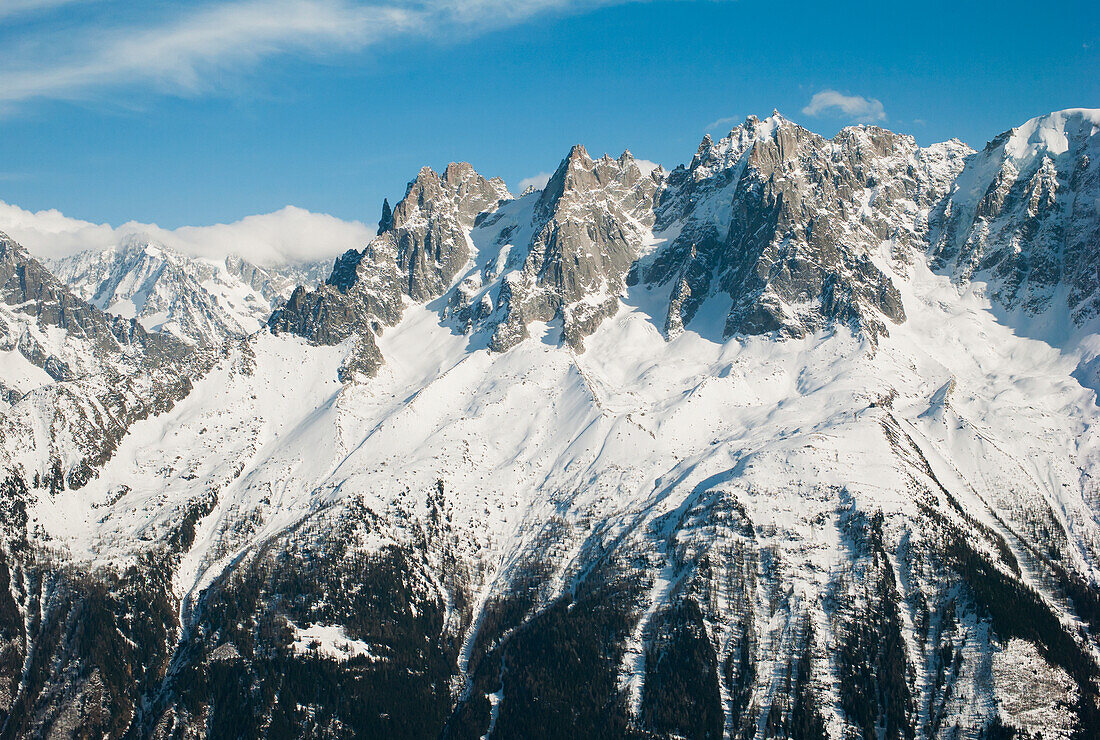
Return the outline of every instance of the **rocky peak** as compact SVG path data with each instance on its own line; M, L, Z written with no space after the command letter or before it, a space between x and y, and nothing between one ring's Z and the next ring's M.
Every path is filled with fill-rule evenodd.
M645 176L629 151L616 158L606 155L593 161L583 146L574 146L551 177L535 205L533 235L521 269L508 277L501 289L499 301L503 316L493 333L492 346L499 351L507 349L527 336L527 325L533 321L562 320L563 340L576 349L583 347L583 338L595 330L601 321L618 309L618 297L625 287L625 277L640 252L647 228L653 224L653 203L659 186L654 178Z
M388 202L384 202L379 235L362 250L350 250L337 260L326 283L313 290L298 287L282 308L273 313L268 323L272 331L298 334L317 344L334 345L355 338L340 374L349 378L354 373L372 376L383 362L375 338L385 327L398 323L403 312L403 293L415 301L425 301L443 294L459 272L468 262L472 251L468 234L479 214L492 210L511 197L500 178L485 179L466 163L450 163L441 175L425 166L409 184L402 200L389 213Z
M429 167L422 168L415 179L409 183L405 195L394 209L390 230L415 227L417 219L452 218L469 229L478 213L493 208L502 201L511 197L501 178L486 179L474 170L470 164L462 162L451 162L441 176Z
M735 127L716 143L709 133L705 134L692 160L686 167L682 165L675 170L671 177L680 187L670 188L670 195L674 196L683 186L682 179L697 183L706 183L707 187L714 187L716 177L724 173L730 176L732 170L742 163L743 155L759 141L775 137L778 132L799 128L775 112L770 118L762 120L754 115L748 116L744 122Z
M441 174L424 167L393 211L390 226L366 250L342 256L323 291L297 293L271 326L330 343L398 321L401 293L422 302L444 294L469 264L477 240L494 258L468 274L446 304L465 329L488 330L492 349L505 351L527 336L530 323L560 321L564 341L577 350L602 320L616 311L627 280L653 230L678 234L639 265L638 274L649 284L671 283L666 330L671 337L689 323L702 302L719 293L731 300L726 334L778 332L798 336L840 320L875 337L905 316L899 292L875 261L883 255L903 269L908 255L926 243L928 223L968 149L944 145L921 150L913 139L871 126L850 127L829 141L776 114L762 120L752 115L717 142L706 136L689 166L645 174L629 151L594 159L583 146L573 146L533 202L502 208L511 198L500 179L487 180L466 163L452 163ZM323 329L312 326L323 318L337 325Z
M416 301L427 300L442 294L449 286L458 272L468 261L471 253L467 233L480 213L490 210L511 197L503 181L498 178L487 180L466 163L451 163L441 177L426 166L409 185L404 197L394 210L392 226L379 237L388 240L397 255L398 263L407 280L403 290Z
M945 162L942 150L920 150L913 139L873 127L851 127L829 141L777 115L762 120L751 117L716 144L703 145L689 167L672 173L658 212L658 228L682 227L671 247L655 258L646 275L652 282L674 281L665 331L673 336L691 321L702 302L718 290L733 299L725 334L777 332L798 337L836 320L866 330L873 337L886 331L887 322L901 322L905 315L898 290L874 262L886 244L886 256L904 261L908 251L925 243L929 215L962 165L962 152Z
M759 157L758 161L763 162L766 158L781 162L795 159L798 155L798 148L809 138L816 137L816 135L777 114L761 121L751 116L747 119L744 128L744 138L751 140L754 153Z
M28 321L37 326L58 328L77 335L101 352L120 353L126 348L116 335L119 330L109 318L75 295L21 246L4 234L0 232L0 300L14 311L28 317ZM20 340L20 351L33 363L45 368L51 356L45 337L35 339L31 332L32 341ZM59 360L50 364L55 367L65 364Z
M527 337L530 323L561 321L562 339L576 350L601 321L616 311L630 271L650 285L670 284L666 334L673 336L689 324L702 302L721 294L731 301L725 334L774 332L795 337L840 321L876 337L906 316L898 290L880 266L882 257L903 272L915 249L925 248L929 223L969 150L957 142L921 149L913 139L873 126L849 127L829 141L774 113L764 120L751 115L718 142L706 135L690 165L645 174L630 152L593 158L582 145L571 147L541 192L515 202L499 179L487 180L466 163L451 163L440 175L426 166L410 184L385 228L366 250L343 256L323 290L298 292L272 323L273 329L295 331L322 343L335 343L355 334L373 334L401 318L401 293L420 303L445 294L465 270L470 270L448 300L446 311L466 330L487 331L491 348L503 352ZM674 239L637 263L653 231L676 234ZM490 261L470 269L477 241ZM382 360L368 343L371 367Z
M545 217L552 213L559 199L564 195L591 184L595 176L593 169L593 161L584 147L578 144L573 146L567 156L559 165L543 189L536 207L536 214Z
M641 182L647 179L631 153L627 149L616 159L607 154L594 161L582 145L575 145L559 165L554 174L543 189L536 207L536 217L552 218L572 206L579 206L595 197L607 197L617 200L621 206L624 197L629 201L639 194L633 191L638 186L643 192L639 204L644 205L650 184Z
M244 284L264 297L272 308L281 306L298 285L315 285L321 283L330 274L332 267L332 260L326 260L282 265L275 267L261 267L235 255L228 255L224 261L225 267L230 274L240 279Z
M381 234L391 228L393 223L393 215L392 210L387 198L385 198L382 207L380 221L379 219L377 234Z
M336 259L332 272L325 282L342 293L346 293L359 281L358 268L368 250L359 251L352 248Z
M188 354L187 345L175 337L146 331L135 319L106 314L75 293L45 266L29 254L22 246L0 232L0 301L10 306L12 311L25 315L38 326L60 329L83 344L82 353L94 355L99 358L109 355L131 362L150 361L154 366Z
M456 216L465 228L470 228L478 215L483 212L492 210L500 203L512 197L502 179L498 177L487 179L477 173L470 164L463 162L452 162L447 166L441 181L445 190L450 193L453 200Z
M382 364L383 359L375 338L382 332L384 326L392 326L400 320L404 309L401 289L405 277L399 273L391 241L379 236L361 251L350 250L336 260L331 275L323 284L312 290L298 286L284 305L270 316L268 325L273 333L289 333L301 336L318 345L336 345L348 340L353 340L339 373L342 379L356 375L373 376Z

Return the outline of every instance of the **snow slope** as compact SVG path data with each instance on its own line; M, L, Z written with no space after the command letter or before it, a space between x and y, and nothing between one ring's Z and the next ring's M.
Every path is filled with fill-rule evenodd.
M227 359L170 413L138 424L93 483L42 502L31 518L77 557L121 564L164 531L199 491L217 490L217 501L175 577L177 595L193 597L230 562L315 512L362 494L368 508L389 521L393 510L423 511L435 480L444 480L465 555L485 572L474 588L496 593L533 555L546 522L561 519L569 535L557 547L555 593L569 589L592 545L624 540L653 558L653 588L622 667L622 679L640 703L648 623L692 573L681 550L705 552L733 546L739 537L721 533L700 510L717 497L737 498L755 528L757 549L770 552L781 572L768 575L787 590L783 611L763 596L757 604L763 701L780 680L794 625L803 613L825 626L825 601L850 560L840 518L849 510L884 513L887 537L914 547L923 535L913 477L923 477L906 455L921 454L946 490L977 520L1000 531L1027 534L1029 525L1052 517L1071 539L1065 556L1077 571L1095 579L1100 537L1084 483L1096 476L1096 396L1070 378L1074 358L1001 325L978 290L962 291L920 262L909 266L903 293L908 320L876 347L843 328L777 344L766 338L719 340L728 302L717 296L701 310L695 329L666 342L654 292L640 287L627 292L622 310L600 327L580 356L559 345L558 330L549 324L506 354L470 349L431 311L415 306L380 342L387 364L371 383L341 386L335 378L342 348L310 348L297 338L262 336ZM362 546L371 549L411 536L394 521ZM716 608L712 629L722 640L737 613L732 603ZM970 689L992 706L1000 687L976 674ZM979 729L987 716L958 707L961 722ZM900 454L883 427L897 429L911 450ZM933 659L914 644L910 658L919 671ZM1039 574L1024 571L1025 580L1040 586Z

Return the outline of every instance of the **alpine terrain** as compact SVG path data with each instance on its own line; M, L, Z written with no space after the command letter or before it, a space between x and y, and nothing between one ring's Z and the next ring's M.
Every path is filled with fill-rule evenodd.
M1100 738L1100 110L1066 110L1030 120L975 151L957 139L921 148L912 137L861 125L826 139L778 115L748 119L671 172L573 147L543 188L517 195L463 163L419 171L396 206L384 204L377 237L330 263L271 268L186 257L143 239L45 264L0 234L0 737L219 738L875 738Z
M80 297L100 309L125 318L136 318L145 329L170 333L189 344L205 343L216 344L228 338L251 335L264 324L274 308L282 304L298 284L313 285L322 282L331 270L331 263L326 261L262 268L234 255L220 261L187 256L146 239L129 236L118 247L104 251L90 250L51 262L47 266Z

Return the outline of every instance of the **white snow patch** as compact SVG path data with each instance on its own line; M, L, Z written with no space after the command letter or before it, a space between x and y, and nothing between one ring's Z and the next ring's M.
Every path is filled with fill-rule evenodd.
M1072 737L1076 724L1076 718L1072 708L1077 699L1077 690L1074 682L1065 671L1046 662L1032 643L1013 638L993 656L993 671L1001 715L1006 725L1017 728L1029 735L1051 739Z
M372 653L369 645L363 641L348 638L343 626L319 624L315 623L303 628L288 622L294 633L294 639L290 646L294 652L301 655L319 655L332 658L340 662L363 656L376 662L383 659Z

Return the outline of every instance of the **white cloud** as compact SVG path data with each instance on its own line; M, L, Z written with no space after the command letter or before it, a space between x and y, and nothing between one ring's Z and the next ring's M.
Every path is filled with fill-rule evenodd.
M65 35L64 44L49 43L50 57L10 53L0 67L0 104L9 109L21 102L34 99L87 99L107 89L125 86L148 88L171 94L199 94L227 81L228 76L253 68L267 58L294 53L311 56L363 50L380 42L404 36L430 37L444 40L520 23L537 14L552 12L574 12L636 0L385 0L378 4L363 4L349 0L223 0L175 11L173 15L156 23L121 25L108 21L81 27ZM14 0L21 8L42 7L81 0ZM44 45L43 38L32 35L20 39L22 43Z
M533 187L538 190L543 189L546 185L553 174L549 172L541 172L537 174L523 179L519 182L518 191L523 192L529 187Z
M33 212L0 201L0 230L23 245L34 255L43 258L56 258L89 249L101 250L116 245L131 236L143 237L189 255L220 259L233 253L259 265L267 266L332 258L352 248L362 248L373 235L374 231L358 221L349 221L291 206L266 214L249 216L233 223L199 227L185 227L169 230L153 224L130 222L116 228L106 224L97 224L67 217L55 209Z
M635 159L636 163L644 175L649 175L660 166L658 163L644 159Z
M886 116L883 105L880 100L854 95L845 95L835 90L827 89L814 94L807 106L802 109L803 114L816 117L827 113L836 114L861 122L871 122L886 121Z
M89 248L102 249L117 243L120 237L108 224L96 224L67 217L55 209L32 212L0 201L0 230L27 248L33 254L40 257L54 257L66 255Z
M731 116L720 118L708 124L705 130L710 131L714 131L720 129L730 130L743 120L738 116Z
M35 98L79 98L107 85L144 84L165 91L192 93L202 91L220 72L254 64L262 58L281 53L357 47L367 44L411 22L411 14L398 8L382 8L351 5L341 0L251 0L208 6L160 26L147 28L86 29L73 35L69 54L61 53L52 64L36 60L34 64L20 68L0 67L0 102L10 103Z

